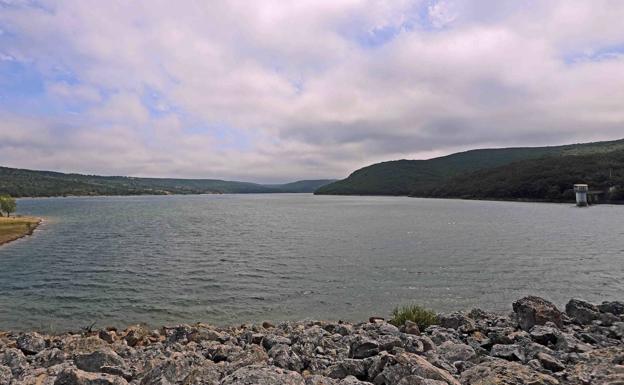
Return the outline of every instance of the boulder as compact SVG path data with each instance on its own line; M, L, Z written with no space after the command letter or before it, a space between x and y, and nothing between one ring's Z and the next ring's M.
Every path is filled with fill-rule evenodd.
M529 331L534 325L545 325L547 322L551 322L560 328L563 326L562 318L562 314L554 304L542 298L534 296L528 296L514 302L512 306L519 325L522 330Z
M230 373L238 369L246 366L255 365L259 366L262 365L266 365L269 359L269 357L265 350L261 347L255 344L247 345L247 348L240 352L232 356L228 357L229 367L228 365L228 370Z
M438 314L438 321L439 325L445 328L449 328L457 330L461 329L464 332L472 332L475 328L475 324L474 320L470 318L465 314L461 312L452 312L454 313L442 314Z
M182 353L173 353L170 358L163 361L149 370L142 379L140 383L142 385L156 385L175 384L185 379L190 373L194 365L198 366L204 363L203 357L197 356L191 353L184 354Z
M624 315L624 302L616 301L605 301L601 304L597 306L600 312L606 313L610 313L614 315Z
M77 368L89 372L101 372L101 368L106 366L113 367L124 367L126 362L115 352L109 348L103 348L90 353L80 354L74 355L74 362Z
M99 338L110 344L114 343L116 339L116 332L103 329L98 332L98 334Z
M420 335L421 333L417 323L413 322L414 321L407 320L405 323L404 328L404 332L407 334L416 335Z
M120 377L106 374L86 372L78 369L68 369L61 372L54 383L54 385L126 385L128 384L126 380Z
M444 360L451 364L457 361L468 361L475 357L476 354L473 348L468 345L464 344L459 344L448 341L438 347L437 352Z
M541 364L544 368L553 372L557 372L565 370L565 366L563 363L552 356L546 353L541 352L537 354L537 358Z
M368 369L367 364L364 360L356 359L346 359L338 363L334 364L327 368L326 375L331 378L342 379L351 376L361 377L362 378L367 376Z
M584 301L576 299L571 299L566 305L566 314L576 323L581 325L585 325L589 324L594 320L596 320L600 318L599 308L594 305Z
M551 376L540 373L526 366L524 366L516 362L512 362L504 360L491 360L473 367L463 372L461 376L461 383L464 385L525 385L529 384L534 385L558 385L559 381Z
M134 325L127 328L124 332L124 338L128 345L132 347L144 344L145 339L149 336L150 332L145 326L141 325Z
M525 361L525 356L520 346L515 344L507 345L497 344L491 347L491 356L501 358L510 361Z
M375 385L391 385L398 384L404 378L410 376L418 376L424 379L429 379L443 381L450 385L461 385L450 373L431 364L424 358L415 354L409 353L401 353L395 357L394 363L389 363L379 375L374 380Z
M305 385L304 379L299 373L274 367L264 366L257 366L254 365L241 368L226 377L221 381L220 385Z
M191 371L184 379L181 384L184 385L218 385L223 375L220 366L209 361L207 361L200 366L193 369Z
M8 367L3 365L0 365L0 384L5 385L6 383L6 385L10 384L12 377L12 373L11 368Z
M338 384L337 380L329 378L324 376L318 375L312 375L305 378L305 385L336 385Z
M532 340L543 345L547 345L556 343L557 337L560 333L554 324L547 324L545 325L535 325L530 329L529 334Z
M288 345L279 344L274 346L268 351L268 356L272 359L273 365L285 369L296 371L301 371L304 366L303 362L299 356L294 352L292 350Z
M369 357L376 355L379 351L379 343L372 339L362 336L358 336L355 341L351 343L349 355L353 358L359 359Z
M22 374L29 366L28 362L25 356L21 350L13 348L7 348L0 352L0 365L2 365L10 368L13 375L18 376Z
M81 337L83 336L73 335L75 336L68 337L63 345L63 350L67 353L73 354L80 353L89 353L108 346L108 344L97 336Z
M274 346L279 344L286 345L291 345L292 343L291 339L288 338L283 336L275 335L268 335L262 340L262 344L267 351L269 350Z
M24 354L29 355L33 355L38 353L46 348L46 342L44 338L39 334L34 332L24 334L17 338L16 345Z
M40 352L34 356L33 361L35 363L39 366L47 368L48 367L60 364L67 360L67 354L57 348L53 348L51 349L47 349Z

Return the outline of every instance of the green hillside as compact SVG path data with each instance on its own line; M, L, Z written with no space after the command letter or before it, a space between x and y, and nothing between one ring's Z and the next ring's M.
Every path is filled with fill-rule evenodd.
M555 156L521 161L490 169L473 172L451 178L427 192L413 194L417 196L446 198L485 199L564 201L574 201L575 197L572 188L575 183L588 183L591 191L604 191L599 200L619 201L624 200L624 149L610 152L601 152L585 155L573 155Z
M323 179L321 180L303 180L284 184L264 185L264 186L272 189L276 189L284 192L295 193L304 193L313 192L319 188L328 184L337 181L334 179Z
M476 171L497 167L524 160L556 156L565 156L607 153L624 148L624 140L546 147L533 147L471 150L428 160L401 160L378 163L355 171L348 178L329 184L318 189L314 194L353 195L407 195L411 194L422 195L434 189L444 182L453 177Z
M102 176L75 174L67 174L55 172L29 170L0 167L0 195L7 194L17 197L40 197L78 195L138 195L153 194L157 195L176 194L233 193L273 193L312 192L328 181L300 181L287 184L267 186L253 183L207 179L185 179L145 178L110 176Z

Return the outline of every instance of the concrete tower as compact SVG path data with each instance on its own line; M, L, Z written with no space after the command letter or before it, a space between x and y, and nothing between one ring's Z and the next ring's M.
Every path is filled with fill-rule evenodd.
M574 184L574 189L576 197L576 202L577 206L582 207L584 207L588 205L587 198L588 189L588 185L586 184Z

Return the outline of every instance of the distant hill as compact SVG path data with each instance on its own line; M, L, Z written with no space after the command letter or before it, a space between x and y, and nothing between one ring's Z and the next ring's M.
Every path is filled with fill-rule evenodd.
M180 179L158 178L145 178L114 176L102 176L75 174L69 174L46 171L39 171L0 167L0 194L8 194L15 197L32 197L102 195L143 195L150 194L157 195L180 194L231 193L293 193L312 192L324 184L331 182L331 180L300 181L281 185L263 185L254 183L208 179Z
M522 200L551 201L557 202L574 201L575 197L572 187L576 182L589 184L590 190L602 192L600 201L624 201L624 150L581 155L571 155L555 156L519 161L506 165L453 177L424 192L415 192L413 196L447 198Z
M315 191L315 194L350 195L403 195L432 196L434 191L440 192L440 187L453 178L482 170L492 169L521 161L554 157L579 156L597 154L606 154L619 150L624 150L624 139L613 141L545 147L531 147L472 150L426 160L401 160L384 162L365 167L354 172L347 178L324 186Z
M325 185L332 183L336 181L335 179L324 179L320 180L303 180L284 184L262 185L271 189L276 189L284 192L295 193L302 193L313 192Z

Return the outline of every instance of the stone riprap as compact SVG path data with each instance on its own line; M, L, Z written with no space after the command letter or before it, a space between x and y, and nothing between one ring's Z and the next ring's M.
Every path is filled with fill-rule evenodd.
M477 310L438 315L438 324L421 330L413 323L396 326L376 317L362 323L315 321L251 324L234 327L217 327L205 324L179 325L153 330L138 324L119 331L113 328L58 335L0 332L0 385L32 384L37 385L281 385L496 385L554 385L558 384L599 385L624 384L624 302L607 302L597 305L572 299L562 312L550 302L538 297L524 297L513 304L514 312L507 315Z

